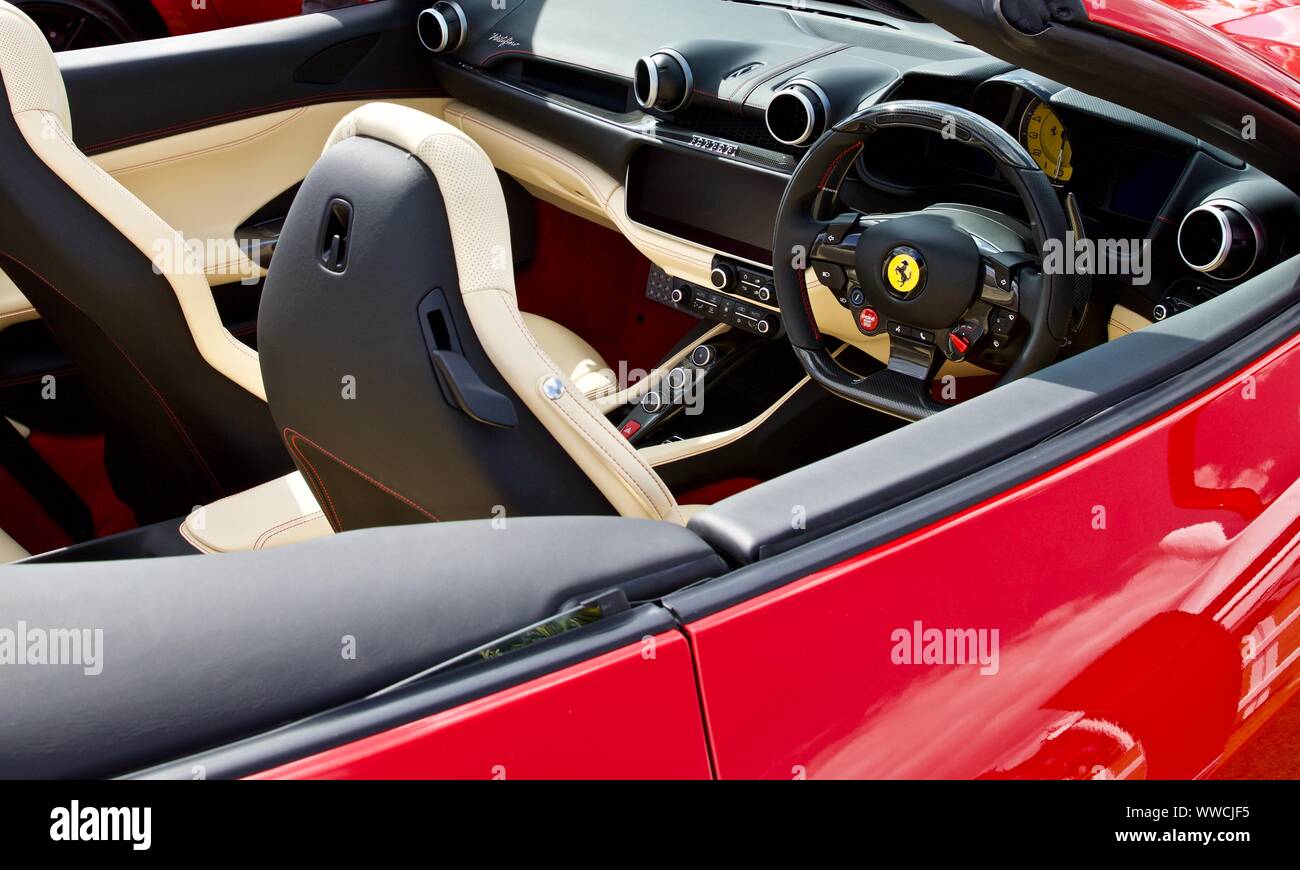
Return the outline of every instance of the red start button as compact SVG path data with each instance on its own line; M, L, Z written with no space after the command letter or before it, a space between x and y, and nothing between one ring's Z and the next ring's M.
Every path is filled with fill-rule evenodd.
M858 323L861 330L868 333L873 331L879 326L879 317L874 308L868 307L862 309L858 318Z

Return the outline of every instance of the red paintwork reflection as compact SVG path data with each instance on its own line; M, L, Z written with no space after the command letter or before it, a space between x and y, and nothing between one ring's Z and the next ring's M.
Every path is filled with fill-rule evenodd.
M1225 71L1296 108L1300 107L1300 10L1289 0L1093 0L1085 0L1084 7L1090 20L1160 43Z
M1004 777L1194 776L1209 773L1296 690L1300 644L1300 338L1193 402L1055 472L899 541L687 626L693 639L718 774L723 777ZM999 631L997 674L981 675L978 665L893 664L894 632L919 622L930 628Z
M707 778L711 776L688 645L680 633L660 634L648 642L618 650L460 707L258 774L253 779L371 779L410 778L464 779Z

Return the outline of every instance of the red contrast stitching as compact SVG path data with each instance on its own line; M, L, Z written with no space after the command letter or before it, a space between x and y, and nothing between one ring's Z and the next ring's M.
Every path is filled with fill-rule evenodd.
M11 254L0 251L0 257L10 261L34 276L86 318L125 359L147 386L170 420L173 426L191 452L215 491L219 496L224 496L226 492L179 419L170 407L161 393L131 356L92 318L73 300L63 293L41 274Z
M290 427L286 427L282 433L291 450L307 465L325 497L336 527L341 528L342 524L332 499L319 473L297 444L298 439L305 442L322 454L372 485L418 512L433 522L439 522L438 518L422 506L380 482Z
M818 190L825 190L831 176L845 156L856 150L863 148L864 144L860 141L855 143L846 149L837 156L827 169L818 185Z
M797 277L801 293L801 297L804 309L807 317L815 340L820 340L821 337L816 319L812 310L804 272L796 270Z

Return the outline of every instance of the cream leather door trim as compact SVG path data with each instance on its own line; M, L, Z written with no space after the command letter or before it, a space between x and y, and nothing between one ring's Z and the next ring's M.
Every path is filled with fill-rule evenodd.
M334 533L301 474L297 472L198 509L189 515L180 527L181 535L197 549L207 554L251 551L277 547L330 535Z
M97 155L93 160L188 239L204 243L203 271L212 285L262 277L265 272L241 252L235 239L237 228L271 198L303 180L319 156L325 142L340 119L369 101L351 101L312 105L226 123ZM428 113L439 114L448 100L431 98L398 101Z
M1113 341L1124 336L1153 325L1153 321L1122 305L1116 304L1113 309L1108 324L1108 340Z
M15 324L39 318L39 315L7 274L0 270L0 331Z
M483 148L497 168L513 177L533 193L567 210L609 226L606 203L621 183L585 158L551 143L526 130L460 102L453 102L444 109L445 120L468 135Z

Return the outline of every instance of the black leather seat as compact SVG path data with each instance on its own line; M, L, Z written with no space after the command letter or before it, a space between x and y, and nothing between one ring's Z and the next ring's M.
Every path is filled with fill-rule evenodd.
M638 451L611 424L575 369L553 350L555 325L531 320L517 308L506 202L495 170L485 152L466 134L437 118L406 107L376 103L358 109L341 121L292 205L266 285L259 320L263 372L272 410L292 455L335 531L433 521L524 515L610 514L685 524L688 514ZM340 400L340 381L352 377L354 396ZM346 235L346 242L330 246L325 240Z

